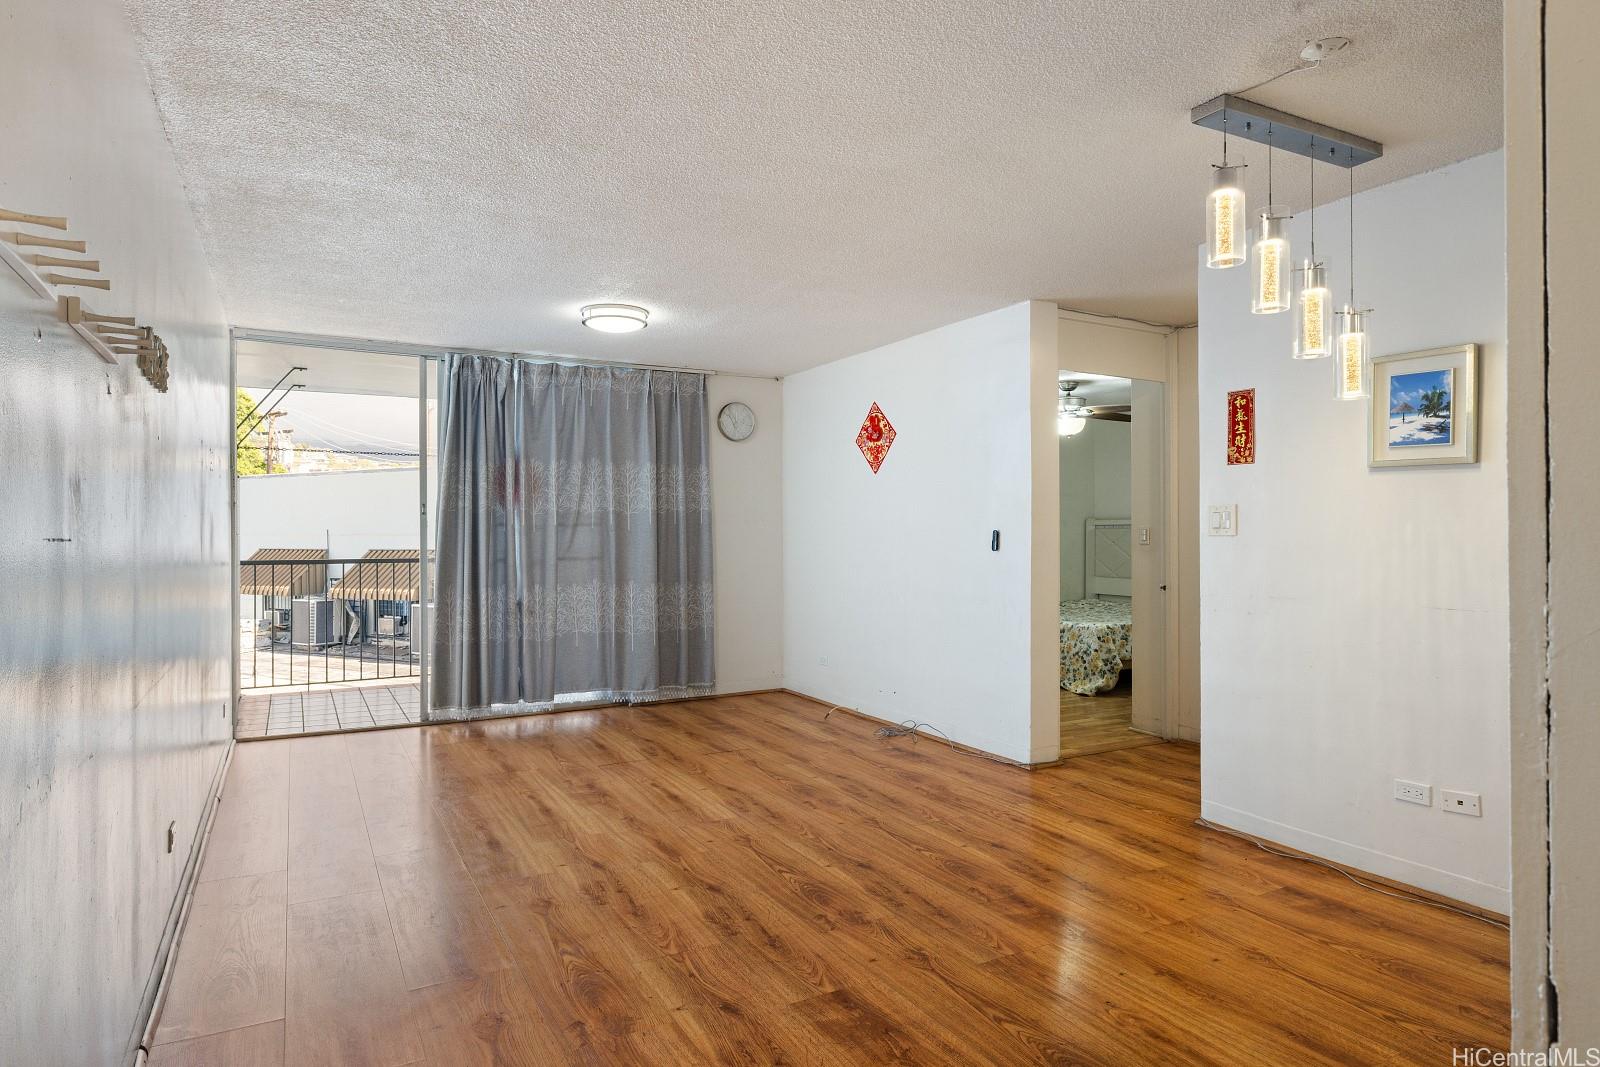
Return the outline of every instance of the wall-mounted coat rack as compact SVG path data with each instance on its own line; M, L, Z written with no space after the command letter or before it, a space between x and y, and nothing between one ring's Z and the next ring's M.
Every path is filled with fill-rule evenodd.
M108 292L113 286L108 278L99 277L100 263L97 259L69 259L55 253L70 252L82 256L87 253L87 242L40 234L19 228L11 232L0 231L0 257L40 296L56 302L60 318L106 363L117 365L121 355L134 355L142 375L158 391L167 392L169 377L169 353L164 343L149 326L139 326L133 317L99 315L82 306L81 297L57 291L63 289L94 289ZM67 218L24 213L0 208L0 223L65 231L69 227Z

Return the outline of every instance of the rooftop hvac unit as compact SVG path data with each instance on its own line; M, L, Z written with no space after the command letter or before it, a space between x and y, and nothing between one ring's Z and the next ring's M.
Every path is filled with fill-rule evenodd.
M339 637L332 600L324 597L297 597L292 601L290 636L291 647L307 649L319 649L338 643Z

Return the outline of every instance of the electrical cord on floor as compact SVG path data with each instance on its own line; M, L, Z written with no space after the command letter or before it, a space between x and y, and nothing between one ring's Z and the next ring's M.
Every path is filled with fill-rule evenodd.
M1489 925L1508 930L1509 924L1466 909L1456 907L1442 902L1418 895L1388 890L1361 880L1340 866L1312 856L1288 852L1273 848L1247 834L1200 819L1195 819L1195 825L1241 839L1274 856L1300 861L1326 868L1340 874L1360 887L1385 896L1421 904L1467 916Z
M881 739L909 736L915 741L920 731L931 731L953 746L956 745L944 731L930 724L908 719L896 725L887 725L879 727L874 733L874 737ZM1006 766L1018 766L1014 762L979 750L963 748L959 751L982 757ZM860 716L858 710L841 705L829 706L821 721L826 721L834 711L841 710Z
M1011 760L956 743L943 731L928 723L908 719L896 725L887 725L880 727L874 732L873 736L880 739L889 739L910 736L915 744L920 731L928 731L939 736L959 753L979 757L1009 767L1026 769L1022 765Z
M950 740L947 734L930 724L908 719L896 725L888 725L881 727L875 731L874 736L880 738L888 738L910 736L915 740L919 730L926 730L937 734L946 740Z

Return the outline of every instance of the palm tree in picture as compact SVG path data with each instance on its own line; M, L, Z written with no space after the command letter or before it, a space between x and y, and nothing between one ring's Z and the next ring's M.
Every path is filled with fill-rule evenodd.
M1419 399L1420 413L1425 417L1434 417L1447 414L1449 410L1449 394L1444 388L1435 388L1424 391Z

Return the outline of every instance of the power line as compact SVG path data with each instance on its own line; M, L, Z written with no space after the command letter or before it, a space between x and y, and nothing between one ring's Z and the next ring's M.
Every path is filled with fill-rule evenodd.
M370 457L391 457L419 459L419 453L415 453L351 449L329 448L301 445L296 450L330 454Z
M337 423L301 409L296 412L297 416L302 417L344 436L365 439L369 441L391 444L406 445L412 444L408 440L386 436L358 430Z

